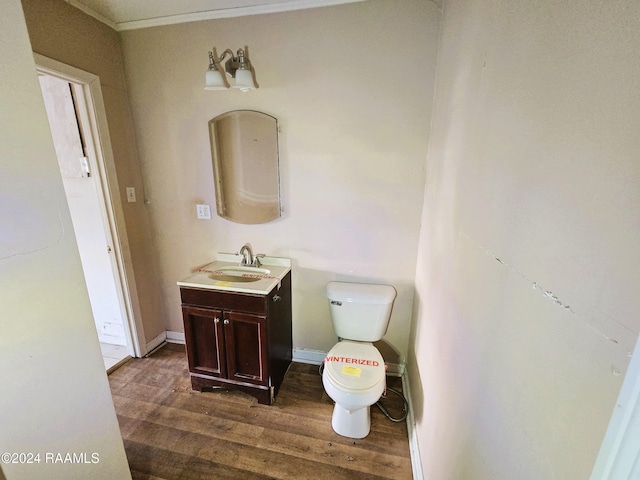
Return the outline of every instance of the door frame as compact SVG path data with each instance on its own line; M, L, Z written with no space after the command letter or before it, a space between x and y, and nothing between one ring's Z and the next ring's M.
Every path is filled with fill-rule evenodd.
M132 264L123 208L120 196L115 164L99 76L33 52L38 73L49 75L66 81L71 84L77 104L78 119L87 143L89 165L95 180L107 241L112 250L110 258L123 319L123 323L129 356L142 357L148 353L140 313L139 303L132 269L127 269L126 265Z
M632 478L637 478L640 473L640 336L637 341L620 391L605 435L591 475L590 480L626 480Z

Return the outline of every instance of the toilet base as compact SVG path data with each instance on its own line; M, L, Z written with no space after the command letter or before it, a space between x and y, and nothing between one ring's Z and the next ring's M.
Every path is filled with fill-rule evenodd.
M349 438L360 439L365 437L369 434L371 425L370 414L370 407L368 406L349 411L336 403L332 415L332 429L338 434Z

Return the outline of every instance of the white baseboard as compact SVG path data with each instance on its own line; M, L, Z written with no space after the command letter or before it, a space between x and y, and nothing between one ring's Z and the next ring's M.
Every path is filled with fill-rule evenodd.
M416 429L415 424L415 418L413 414L413 407L412 403L408 377L407 375L402 375L402 386L404 395L408 405L408 413L406 418L408 435L413 477L414 480L423 480L424 478L423 474Z
M168 343L185 344L185 335L183 332L167 331L166 332L166 340Z
M293 347L293 360L294 362L311 364L316 365L322 364L327 354L327 352L316 350L306 349Z
M293 360L294 362L318 365L322 364L328 352L324 351L293 347ZM153 343L163 335L157 337L147 345L149 351L151 351L164 341L177 344L185 344L185 337L184 332L166 331L163 338L156 344ZM387 363L387 373L390 375L403 377L405 369L405 365L403 364ZM153 344L154 344L153 348L148 347Z
M405 369L405 365L403 364L388 363L387 365L388 369L387 368L387 373L391 375L400 377L404 378Z
M293 347L293 360L294 362L318 365L322 364L328 352L324 351ZM183 332L167 331L165 337L158 344L164 341L170 343L185 344L185 336ZM391 375L401 377L404 375L405 365L403 364L387 363L387 373Z
M295 362L319 365L323 362L328 352L316 350L293 347L293 361ZM404 364L387 363L387 374L402 377L404 374L405 368Z
M157 336L149 342L146 345L147 353L151 352L159 346L164 342L166 341L166 336L167 338L166 332L162 332L161 334Z

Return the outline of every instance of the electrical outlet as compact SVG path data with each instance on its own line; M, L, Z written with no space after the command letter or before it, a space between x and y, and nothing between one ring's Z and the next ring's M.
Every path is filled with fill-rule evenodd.
M206 204L197 204L196 207L197 218L200 219L211 219L211 215L210 206Z
M136 196L135 187L126 187L127 201L127 202L131 203L136 202Z

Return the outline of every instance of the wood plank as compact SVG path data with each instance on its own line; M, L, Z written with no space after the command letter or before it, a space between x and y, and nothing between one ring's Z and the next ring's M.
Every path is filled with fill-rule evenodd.
M293 363L287 372L275 405L259 405L254 397L238 392L198 392L191 390L184 346L171 345L161 349L149 358L132 360L109 376L114 403L134 479L198 479L202 478L257 479L273 478L354 479L411 479L411 469L406 424L390 422L375 406L371 408L372 427L370 435L360 441L338 436L331 428L332 401L325 393L317 366ZM394 395L383 401L395 415L401 413L402 401ZM399 379L390 378L387 383L402 387Z
M174 479L179 479L190 457L161 449L147 442L142 443L129 440L125 438L124 444L133 478L157 478L169 480Z
M205 447L197 454L201 458L211 459L221 462L227 461L250 472L261 472L271 478L283 479L287 480L294 479L332 480L352 479L383 480L386 478L376 475L366 474L325 462L318 462L300 456L295 457L271 450L230 443L217 443L213 442Z
M237 422L241 422L283 432L294 432L300 435L319 438L328 441L350 445L354 444L353 440L338 435L331 428L332 405L297 401L297 406L276 404L270 407L259 405L255 403L239 402L237 394L232 395L230 399L224 397L228 394L212 394L203 394L197 398L183 396L176 396L167 399L167 405L179 409L200 412L206 411L211 415ZM369 436L356 442L361 448L397 455L408 456L406 430L401 426L386 425L389 421L380 415L373 422L372 432ZM313 410L316 406L320 407L317 414L309 415L308 412ZM383 423L376 428L376 423Z
M351 441L352 445L334 442L327 442L323 440L279 431L265 430L258 445L262 449L285 454L292 457L296 457L349 469L372 475L378 475L384 478L393 478L397 480L412 478L410 458L397 456L358 447L358 441Z
M232 421L216 416L211 416L208 411L198 413L126 398L126 407L119 401L123 397L114 397L114 403L120 416L135 420L143 420L167 428L201 434L209 437L246 444L256 444L264 428L246 423Z

